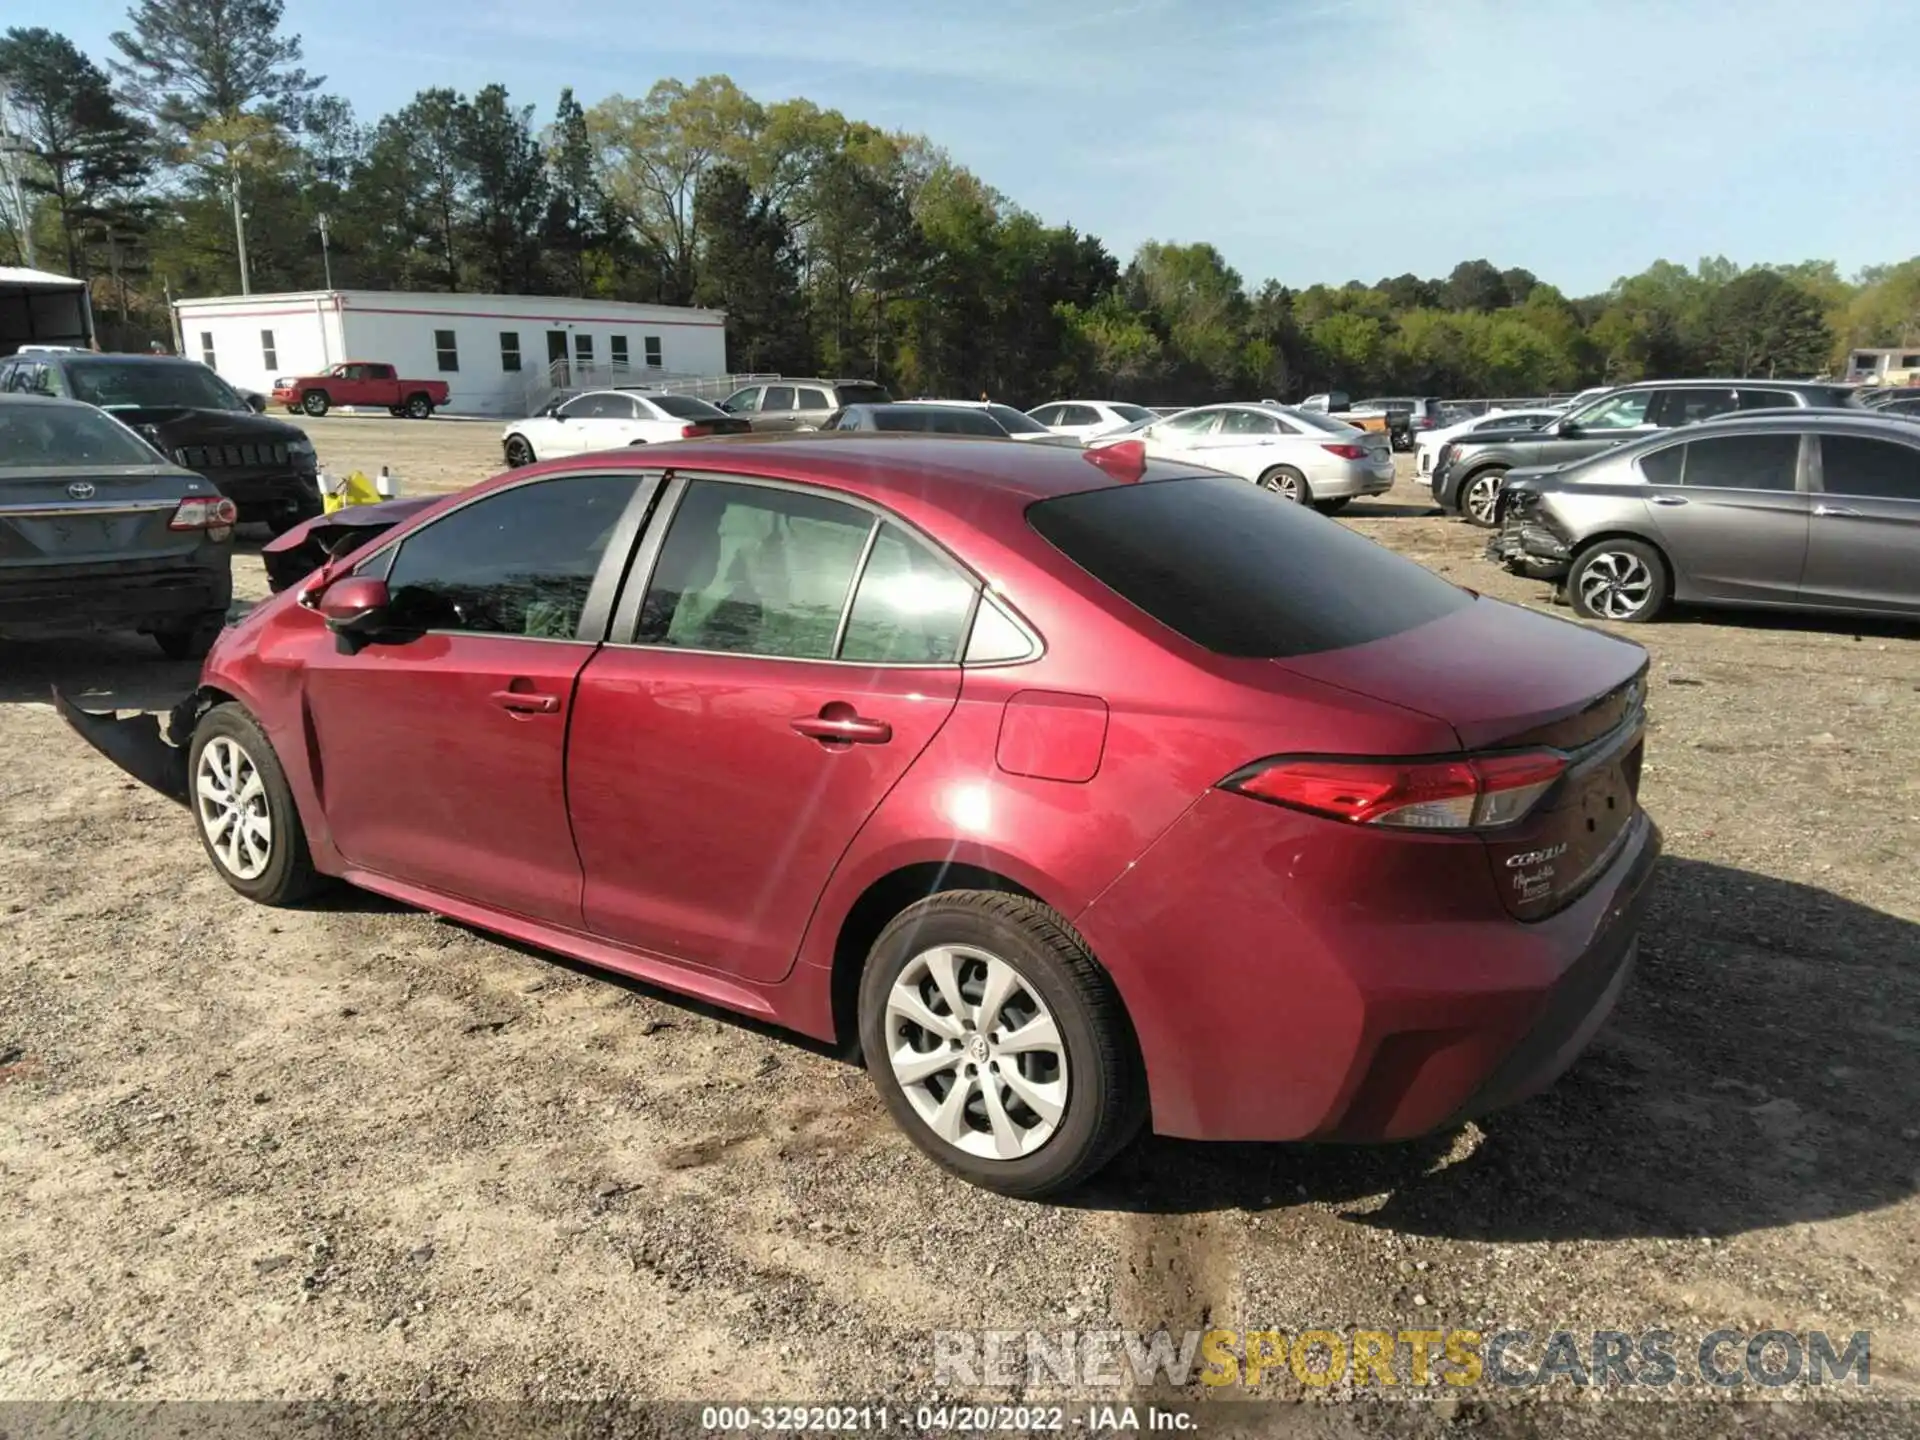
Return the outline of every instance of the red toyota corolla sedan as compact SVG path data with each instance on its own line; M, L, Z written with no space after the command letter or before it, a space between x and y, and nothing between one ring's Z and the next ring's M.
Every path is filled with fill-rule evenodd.
M335 878L813 1035L858 1044L890 1111L918 1146L968 1180L1018 1196L1054 1192L1089 1177L1140 1128L1197 1138L1391 1140L1448 1125L1541 1089L1582 1050L1626 982L1659 833L1639 806L1645 657L1637 645L1464 591L1327 519L1236 479L1146 460L1136 446L1089 453L987 440L839 437L707 441L583 457L524 469L437 502L255 609L224 634L170 728L62 710L105 753L189 805L214 866L245 897L286 905Z

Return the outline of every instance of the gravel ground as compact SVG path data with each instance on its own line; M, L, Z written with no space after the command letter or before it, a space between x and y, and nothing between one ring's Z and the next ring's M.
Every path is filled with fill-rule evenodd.
M931 1328L1469 1328L1873 1331L1873 1394L1920 1397L1920 896L1911 859L1920 830L1920 631L1696 614L1633 632L1655 655L1645 799L1669 841L1635 984L1588 1056L1549 1094L1462 1132L1386 1149L1213 1146L1146 1140L1070 1204L1014 1204L945 1178L892 1129L860 1071L814 1047L358 893L294 913L250 907L215 878L181 812L127 780L64 730L45 700L52 682L130 707L158 705L193 679L134 638L0 646L0 1060L0 1398L332 1398L554 1400L597 1396L807 1398L931 1394ZM498 425L338 417L306 423L331 468L391 466L410 490L462 485L498 468ZM1348 523L1464 584L1532 605L1546 594L1480 560L1481 533L1431 516L1406 476L1392 495L1353 506ZM1476 1390L1466 1406L1312 1409L1294 1417L1300 1434L1519 1425L1503 1396ZM1662 1407L1671 1429L1707 1434L1726 1410ZM254 545L236 563L243 597L265 593ZM1301 1396L1290 1376L1260 1393ZM1743 1433L1774 1433L1764 1408ZM1216 1408L1219 1430L1248 1412Z

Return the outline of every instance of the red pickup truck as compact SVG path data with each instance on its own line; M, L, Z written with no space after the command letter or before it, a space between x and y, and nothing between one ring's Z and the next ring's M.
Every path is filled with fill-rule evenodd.
M276 378L271 399L292 412L323 417L332 406L386 407L392 415L424 420L448 401L449 389L445 381L398 378L391 364L349 361L332 366L324 375Z

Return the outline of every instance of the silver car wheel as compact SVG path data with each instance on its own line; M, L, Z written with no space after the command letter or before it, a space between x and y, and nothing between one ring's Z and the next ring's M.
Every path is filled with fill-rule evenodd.
M1603 551L1590 558L1580 573L1579 586L1581 600L1588 610L1607 619L1630 620L1647 606L1654 589L1654 577L1645 563L1635 554L1617 551Z
M1034 1154L1053 1136L1065 1112L1069 1088L1068 1057L1059 1025L1035 987L1009 962L982 949L943 944L916 955L902 968L885 1002L887 1046L893 1076L914 1112L940 1140L967 1154L988 1160L1015 1160Z
M1463 500L1464 507L1469 516L1479 524L1490 527L1495 523L1498 498L1502 487L1502 475L1498 472L1484 472L1469 481Z
M1303 502L1302 480L1299 476L1284 470L1280 470L1263 475L1259 482L1260 487L1266 489L1291 503L1299 504Z
M210 740L201 751L195 778L196 813L211 850L222 867L238 879L251 880L260 876L271 862L273 851L272 821L264 782L251 756L235 740L223 735Z

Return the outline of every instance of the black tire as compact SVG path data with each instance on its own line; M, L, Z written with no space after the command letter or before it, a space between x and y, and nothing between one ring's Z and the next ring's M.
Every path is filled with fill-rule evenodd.
M291 792L270 742L244 707L236 702L225 702L207 711L196 725L189 756L190 801L204 849L217 872L239 894L260 904L287 907L310 897L333 883L313 867L308 845ZM271 825L267 864L258 875L244 877L231 869L210 838L199 789L203 756L209 745L222 738L241 748L260 780Z
M330 407L330 397L323 390L306 391L301 398L301 409L309 416L316 418L326 416Z
M225 623L225 611L216 611L201 615L187 622L154 631L153 637L166 658L174 661L203 660L211 650Z
M522 436L514 434L508 437L505 444L505 461L510 468L519 468L535 463L536 456L530 443Z
M434 407L429 397L423 393L417 393L407 398L403 407L405 415L413 420L425 420L432 416Z
M1352 497L1338 497L1311 502L1314 508L1321 513L1327 515L1336 514L1346 509L1350 503Z
M1488 466L1463 477L1457 493L1457 502L1460 514L1470 523L1481 528L1495 528L1499 522L1499 502L1507 469L1501 466Z
M1261 488L1277 494L1293 503L1312 504L1312 498L1310 486L1303 473L1293 466L1281 465L1272 468L1262 474L1256 483Z
M1575 613L1585 618L1622 623L1644 623L1658 618L1670 601L1671 588L1666 558L1654 547L1640 540L1612 537L1591 543L1576 556L1565 583L1568 602Z
M1034 1198L1069 1190L1102 1169L1137 1133L1147 1114L1146 1090L1127 1018L1115 988L1061 914L1028 897L988 891L949 891L923 899L898 914L871 947L858 994L860 1039L869 1072L896 1124L934 1161L969 1182L1011 1197ZM1008 966L1053 1015L1066 1056L1066 1104L1052 1132L1031 1153L1007 1160L978 1157L936 1136L908 1098L891 1065L886 1004L897 979L915 959L944 944L984 951Z

